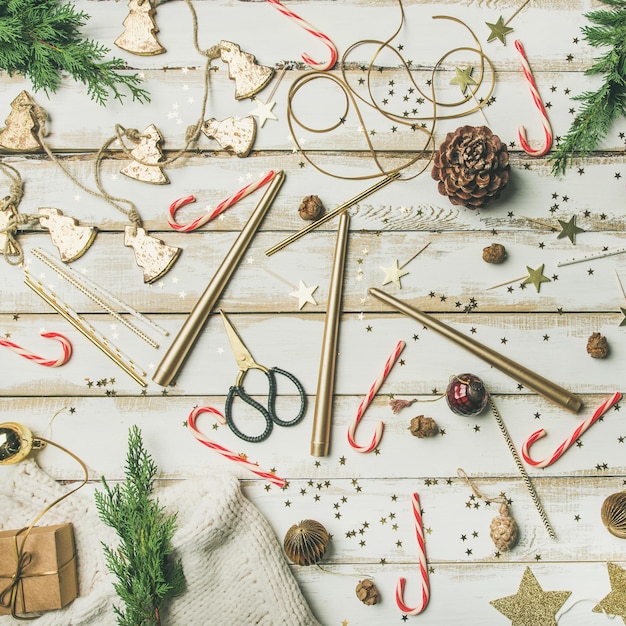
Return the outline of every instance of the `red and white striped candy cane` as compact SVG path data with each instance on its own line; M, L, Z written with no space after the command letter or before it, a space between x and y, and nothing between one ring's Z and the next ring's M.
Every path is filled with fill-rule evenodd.
M575 430L555 451L551 456L539 461L534 460L530 456L529 449L534 442L546 435L545 429L541 429L532 434L523 444L521 450L525 462L534 467L543 468L548 466L555 462L577 439L584 432L615 404L621 399L622 395L620 392L616 392L608 399L600 405L593 415L582 422Z
M299 16L284 6L277 0L266 0L284 15L295 21L296 24L323 42L327 47L330 53L330 59L325 63L320 63L314 60L306 53L302 54L303 61L315 69L324 71L332 68L336 63L338 56L337 49L331 40L323 33L318 30Z
M69 359L72 353L72 347L70 341L62 334L54 332L41 333L41 337L54 339L60 343L62 347L62 355L56 359L50 359L39 356L6 339L0 339L0 345L10 349L23 357L40 365L48 367L57 367L65 364Z
M533 100L540 113L544 132L545 144L542 148L536 149L532 149L528 143L526 137L526 131L524 126L520 126L518 130L518 137L523 150L530 155L538 157L545 155L549 150L552 144L553 138L551 126L543 103L539 95L536 83L526 56L524 48L520 41L516 40L514 44L522 58L521 62L523 71L529 86Z
M347 435L349 444L358 452L367 453L375 449L379 444L382 437L384 426L383 422L379 420L369 445L365 446L361 446L355 442L355 433L357 427L369 405L387 377L402 351L406 345L404 341L398 341L397 345L392 353L388 358L381 373L371 386L369 392L361 402L357 410L355 417L349 426Z
M187 224L180 224L175 221L175 212L184 205L195 202L195 197L192 195L177 200L172 203L169 208L169 218L168 223L171 228L179 232L190 232L199 228L216 217L220 214L243 198L269 182L275 175L275 171L271 170L258 180L247 185L231 196L219 203L215 209L208 213L199 217Z
M284 479L279 477L273 473L260 469L258 464L249 462L248 460L206 437L196 426L196 420L199 415L203 413L210 413L214 415L221 424L225 424L226 420L220 411L211 407L206 406L194 408L190 413L187 420L187 424L192 433L199 442L228 459L237 463L240 467L244 467L256 475L269 481L280 488L284 487L288 482Z
M418 556L421 580L422 594L421 604L414 608L407 606L403 599L404 587L407 579L401 577L397 584L395 596L397 605L402 612L411 615L417 615L424 611L429 601L430 592L429 577L426 558L424 535L420 506L420 501L417 493L413 493L411 498L413 515L414 515L415 527L418 544Z

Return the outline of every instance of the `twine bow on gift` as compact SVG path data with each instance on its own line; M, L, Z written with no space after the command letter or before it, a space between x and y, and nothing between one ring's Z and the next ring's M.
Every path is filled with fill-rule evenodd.
M18 536L27 529L22 527L16 534L14 538L14 543L16 559L16 566L15 571L11 577L11 581L0 594L0 606L10 609L12 617L16 619L33 619L31 618L22 618L17 615L17 605L20 592L21 594L22 607L25 608L25 601L22 580L24 572L32 560L32 555L24 550L25 536L21 546L18 546Z

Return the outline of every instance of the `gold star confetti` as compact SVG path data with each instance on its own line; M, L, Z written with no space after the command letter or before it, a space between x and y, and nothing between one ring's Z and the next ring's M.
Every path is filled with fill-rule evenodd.
M393 282L399 288L401 288L401 284L400 280L403 276L408 274L408 271L402 269L398 267L398 261L399 260L395 259L393 264L389 267L381 267L385 274L385 278L382 284L383 285Z
M610 561L607 565L611 588L611 592L604 598L593 608L593 612L600 613L607 613L607 614L621 617L626 625L626 570Z
M489 602L497 610L511 620L511 626L527 626L531 625L552 626L557 626L555 616L571 594L571 591L543 591L529 567L526 567L517 594Z
M576 225L576 216L572 216L568 222L558 219L559 223L562 229L560 233L558 234L557 239L568 237L572 244L575 244L576 235L582 232L586 232L581 228Z
M550 282L552 281L543 274L544 265L543 263L540 267L535 270L527 266L526 268L529 274L527 278L523 281L522 285L531 284L535 286L537 292L539 292L541 283L546 282Z
M450 84L455 84L459 85L462 93L465 94L468 85L476 85L476 82L471 76L473 69L470 65L467 68L463 70L458 67L455 67L455 76L451 81L450 79Z
M290 293L290 297L298 298L298 308L302 309L307 302L314 305L317 305L317 303L313 297L313 294L318 287L317 285L311 287L307 287L304 282L300 279L298 290Z
M506 46L506 42L505 38L507 34L513 31L513 28L506 26L503 20L503 16L500 16L496 23L486 23L490 30L490 34L486 42L490 42L496 39L500 40Z

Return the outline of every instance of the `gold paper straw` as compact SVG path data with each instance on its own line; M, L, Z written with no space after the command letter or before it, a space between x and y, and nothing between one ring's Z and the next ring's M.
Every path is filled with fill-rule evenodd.
M145 388L146 383L134 369L134 363L128 357L124 357L118 349L113 350L106 339L102 337L75 312L67 305L57 299L55 295L48 291L39 283L34 283L26 273L24 282L30 288L86 338L97 347L138 383Z
M369 288L368 293L391 306L391 307L446 337L519 382L562 407L574 413L578 412L582 406L582 400L576 395L492 349L423 312L414 308L376 288Z
M182 366L201 330L239 263L285 179L284 171L278 171L267 187L262 197L219 267L190 313L159 365L153 377L153 381L162 386L167 386L172 382Z
M270 256L322 225L339 215L355 204L382 188L400 177L400 172L394 172L359 194L321 217L267 250L266 249L265 255Z
M327 309L325 320L313 422L310 452L312 456L326 456L329 450L334 384L336 364L338 335L345 262L350 217L348 213L343 213L340 218L333 261Z

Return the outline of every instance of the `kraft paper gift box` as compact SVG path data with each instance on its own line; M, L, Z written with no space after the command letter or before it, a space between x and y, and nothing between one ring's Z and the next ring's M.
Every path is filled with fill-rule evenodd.
M78 596L78 585L76 552L73 527L71 523L49 526L33 527L24 542L25 528L21 529L0 531L0 615L11 613L12 603L16 614L21 614L59 609L64 607ZM22 556L22 566L17 581L18 559L20 549Z

